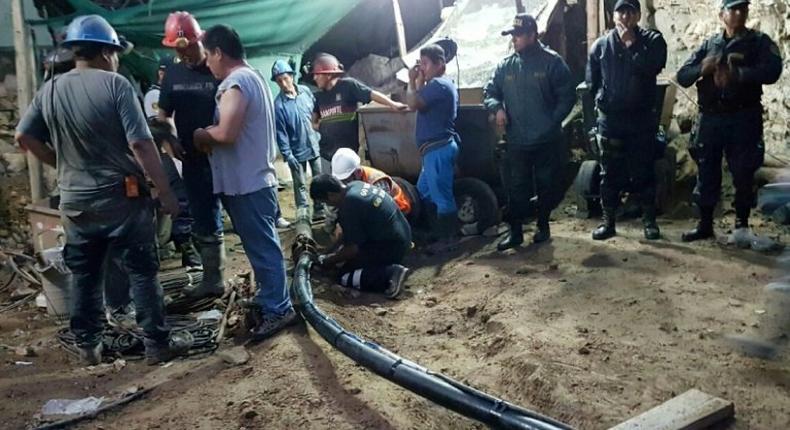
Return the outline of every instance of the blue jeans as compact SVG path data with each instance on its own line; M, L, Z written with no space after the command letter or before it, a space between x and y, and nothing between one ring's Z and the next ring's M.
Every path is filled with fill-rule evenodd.
M275 223L278 208L276 187L268 187L248 194L238 195L221 195L221 200L231 219L234 229L240 238L244 249L254 272L256 284L256 295L253 302L259 305L264 313L283 315L292 307L286 284L285 263Z
M422 169L418 178L417 189L421 198L436 204L438 215L446 215L458 212L453 192L454 173L455 161L459 150L456 142L452 140L449 144L429 152L422 157Z
M299 162L299 168L295 169L289 166L292 176L293 183L295 204L297 208L304 207L308 207L308 194L306 176L307 165L309 164L312 172L313 177L317 176L322 173L320 158L315 158L311 160ZM324 206L323 203L317 201L313 203L314 207L314 212L319 212L324 210Z
M157 278L159 264L156 249L154 210L152 201L149 197L125 198L119 190L117 197L96 199L87 204L61 204L62 220L66 235L64 254L65 263L72 273L71 298L71 329L76 337L77 345L83 347L93 346L101 342L103 327L101 320L103 309L102 269L108 254L115 254L127 275L136 307L137 324L144 329L146 346L165 345L168 341L170 329L166 322L162 289Z
M207 157L200 155L191 155L184 159L183 168L183 180L190 207L190 213L194 220L192 231L200 241L220 240L223 230L220 198L213 193L212 173Z

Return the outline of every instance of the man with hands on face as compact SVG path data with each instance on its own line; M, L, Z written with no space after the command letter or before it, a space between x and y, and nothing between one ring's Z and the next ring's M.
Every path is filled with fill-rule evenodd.
M746 27L749 9L749 0L722 0L719 17L725 29L704 42L677 72L677 81L684 87L697 86L700 114L692 134L689 151L699 167L694 197L700 213L700 218L696 227L682 235L682 240L687 242L713 237L713 213L721 193L721 160L726 155L728 167L732 175L735 188L735 229L749 229L748 220L754 200L754 173L762 165L764 154L762 112L762 85L774 84L782 73L782 59L778 46L765 34Z
M208 29L202 39L206 50L206 64L217 79L221 81L216 94L218 110L214 126L195 129L193 141L198 150L208 154L213 178L213 192L219 195L245 250L255 275L256 291L251 312L257 324L252 330L252 339L258 341L270 337L297 320L286 286L285 264L275 224L277 216L277 184L273 164L275 157L275 123L271 93L268 86L257 71L251 68L244 59L244 50L237 32L226 25L218 25Z
M660 233L656 220L655 192L656 188L654 166L657 153L656 137L658 122L656 107L656 77L665 65L667 57L667 44L658 31L639 28L638 23L641 17L641 7L638 0L618 0L614 8L615 28L598 39L591 48L586 73L586 81L594 98L597 110L597 143L601 166L601 198L603 209L603 223L591 233L594 240L604 240L615 236L615 214L620 201L620 193L631 183L633 192L638 193L643 213L644 237L649 240L659 239Z
M455 130L458 102L458 90L454 83L444 76L446 59L444 49L437 44L432 44L420 49L420 62L409 70L409 81L407 100L409 107L417 111L416 126L416 140L422 159L422 166L417 185L420 198L428 204L435 206L436 215L432 220L431 228L439 239L438 246L446 246L454 239L458 230L457 208L453 192L454 169L458 151L458 136Z

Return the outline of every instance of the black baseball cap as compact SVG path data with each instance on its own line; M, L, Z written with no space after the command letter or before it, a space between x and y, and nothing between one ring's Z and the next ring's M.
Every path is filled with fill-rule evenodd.
M750 4L750 0L722 0L721 3L721 9L728 9L738 5L746 4Z
M612 10L616 11L624 7L630 7L634 9L635 11L640 12L641 10L641 6L639 0L618 0L615 4L614 9Z
M525 13L520 13L515 16L512 24L512 28L507 29L502 31L501 34L503 36L514 34L537 33L537 22L533 16Z

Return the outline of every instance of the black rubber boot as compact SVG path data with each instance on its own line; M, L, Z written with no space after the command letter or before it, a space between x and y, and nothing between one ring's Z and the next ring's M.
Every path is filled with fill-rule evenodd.
M510 230L507 236L501 241L497 245L497 250L502 251L520 246L524 242L523 235L523 228L522 223L519 222L510 224Z
M650 240L657 240L661 237L659 228L656 221L656 210L655 206L651 205L644 205L643 208L643 217L644 235L645 239Z
M714 236L713 227L713 208L700 208L700 219L696 227L693 229L683 233L681 237L682 241L689 242L710 238Z
M533 236L533 243L540 243L548 241L551 238L549 222L549 214L545 214L542 210L538 215L537 225L536 223L537 230Z
M181 254L181 261L182 267L186 268L189 270L202 270L203 267L201 257L194 245L191 238L192 237L174 239L175 246Z
M203 266L203 278L201 282L198 286L188 286L183 289L183 294L188 297L195 299L206 297L221 297L224 293L224 269L226 256L223 242L221 238L214 238L212 242L197 240L200 245L201 259Z
M592 233L592 238L595 240L605 240L610 238L616 235L615 221L616 217L615 213L617 209L613 208L603 208L602 222Z
M736 206L735 211L736 209L735 229L745 228L749 228L749 219L751 208L748 206Z

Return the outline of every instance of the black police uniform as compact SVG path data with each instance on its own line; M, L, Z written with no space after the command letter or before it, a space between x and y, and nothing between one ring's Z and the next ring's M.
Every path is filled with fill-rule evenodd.
M667 57L667 45L660 32L636 27L635 32L636 39L630 47L624 46L616 30L611 30L598 39L591 48L586 73L586 81L594 97L598 113L597 122L598 134L597 138L601 167L601 198L604 211L604 222L593 234L594 239L605 239L614 235L615 212L620 202L620 193L626 189L638 193L643 210L646 238L657 239L659 234L655 219L655 175L653 165L657 155L656 135L658 127L656 77L665 66ZM639 10L638 1L619 1L616 8L629 7Z
M697 183L694 192L695 203L700 207L701 219L697 228L685 234L683 239L689 241L712 236L712 220L713 210L719 199L721 187L721 156L726 155L735 188L736 228L748 227L748 219L754 199L753 180L754 174L761 165L764 157L762 111L762 85L776 83L782 71L782 60L779 49L769 36L755 30L749 29L731 39L723 32L708 39L686 62L677 73L677 80L683 87L697 86L700 115L693 131L689 150L698 167ZM718 57L721 65L729 65L732 71L732 81L723 89L715 84L713 74L701 77L702 61L707 57ZM745 2L736 0L728 2L732 5Z

